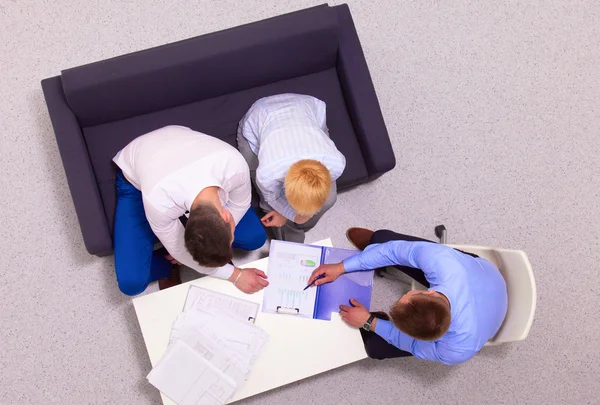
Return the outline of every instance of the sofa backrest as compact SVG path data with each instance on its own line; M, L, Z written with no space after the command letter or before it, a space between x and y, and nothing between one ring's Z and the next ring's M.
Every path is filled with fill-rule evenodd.
M63 89L68 103L82 127L97 125L214 97L290 78L313 73L335 66L338 46L338 24L335 10L325 5L207 35L62 71Z

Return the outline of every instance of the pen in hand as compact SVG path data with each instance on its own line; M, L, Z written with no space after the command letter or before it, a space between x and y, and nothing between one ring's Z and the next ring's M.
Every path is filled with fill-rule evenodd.
M304 291L315 284L316 281L325 277L325 274L321 274L313 280L310 284L306 286L303 290Z

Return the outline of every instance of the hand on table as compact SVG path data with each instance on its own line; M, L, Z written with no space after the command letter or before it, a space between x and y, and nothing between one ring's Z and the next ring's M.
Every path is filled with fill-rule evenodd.
M252 294L257 292L261 290L265 287L269 285L269 282L265 279L267 279L267 275L262 271L255 268L250 268L240 269L236 267L232 276L230 279L238 289L248 294Z
M324 276L323 277L315 281L315 286L316 286L334 281L341 275L345 272L345 270L341 262L337 264L323 264L313 271L308 281L309 285L316 279L320 276Z
M287 221L287 218L286 218L275 210L273 210L261 218L261 221L264 226L269 227L280 227L284 226Z
M370 312L366 308L366 307L354 299L351 299L350 302L352 306L340 305L340 313L342 320L350 326L356 328L361 328L364 324L370 317Z

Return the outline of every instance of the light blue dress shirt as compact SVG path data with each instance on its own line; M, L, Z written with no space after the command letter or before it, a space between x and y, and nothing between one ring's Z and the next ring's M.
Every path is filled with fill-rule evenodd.
M284 186L285 177L290 167L299 160L308 159L320 161L329 171L333 182L341 176L346 164L345 158L329 137L326 122L326 106L324 102L312 96L296 94L281 94L260 99L254 103L240 123L242 135L248 142L251 149L258 157L259 163L256 172L256 183L263 199L269 206L289 220L294 221L297 213L289 204L285 195Z
M485 343L497 333L505 317L507 309L507 295L505 281L497 268L484 258L475 258L443 245L426 242L392 241L386 243L369 245L365 251L347 259L343 263L347 272L372 269L393 265L399 265L422 269L431 289L445 295L449 299L451 310L451 322L448 332L436 341L422 341L414 339L399 330L389 321L377 320L375 332L391 344L420 358L450 364L456 364L466 361L482 348Z

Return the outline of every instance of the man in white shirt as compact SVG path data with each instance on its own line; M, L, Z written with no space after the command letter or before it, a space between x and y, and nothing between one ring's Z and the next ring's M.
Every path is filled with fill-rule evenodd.
M113 160L121 170L116 178L117 200L114 227L114 251L117 280L120 290L128 295L135 295L144 291L150 282L171 277L171 283L176 284L179 277L171 263L183 264L201 273L232 281L240 290L252 294L268 285L265 273L256 269L240 269L230 264L233 247L251 250L260 248L266 240L266 234L257 216L250 207L251 189L248 165L236 149L219 139L179 126L167 126L136 138L116 155ZM169 254L165 257L152 251L157 237ZM179 218L188 213L189 217L185 228Z
M326 122L326 106L324 102L312 96L293 94L281 94L260 99L254 103L240 123L238 129L238 147L250 167L251 177L256 183L261 199L260 207L268 213L261 219L264 226L273 227L276 239L304 243L305 232L314 227L320 218L336 201L336 181L345 169L345 158L329 137Z

